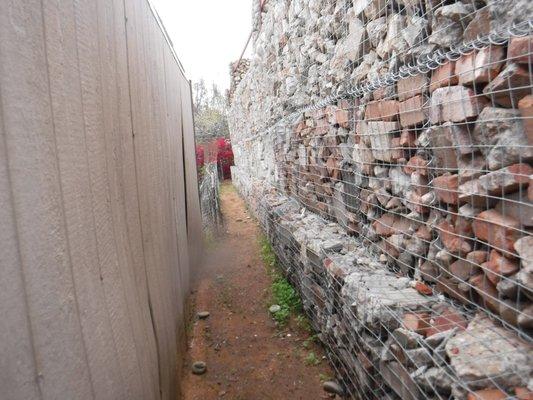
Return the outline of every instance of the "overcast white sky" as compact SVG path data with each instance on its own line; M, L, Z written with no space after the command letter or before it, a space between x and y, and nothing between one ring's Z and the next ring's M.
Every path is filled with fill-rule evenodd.
M194 81L203 78L210 87L210 82L214 82L222 89L229 89L229 63L238 59L247 39L251 29L251 14L252 0L150 0L158 12L174 45L177 54L185 69L188 78Z

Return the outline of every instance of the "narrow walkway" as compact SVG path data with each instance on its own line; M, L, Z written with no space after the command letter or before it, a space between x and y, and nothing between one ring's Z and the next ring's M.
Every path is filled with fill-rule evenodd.
M198 311L210 311L210 316L204 320L193 319L190 333L189 350L185 364L183 383L185 400L208 400L213 399L258 400L304 399L309 400L328 398L322 389L321 381L331 377L332 373L323 357L323 351L312 341L311 334L293 321L285 329L279 329L269 314L270 278L261 259L259 239L261 232L255 220L251 218L243 202L230 183L223 183L221 190L222 209L225 222L225 234L209 247L204 265L198 272L194 284L193 305L194 317ZM191 374L191 363L198 360L206 361L207 373L199 376Z

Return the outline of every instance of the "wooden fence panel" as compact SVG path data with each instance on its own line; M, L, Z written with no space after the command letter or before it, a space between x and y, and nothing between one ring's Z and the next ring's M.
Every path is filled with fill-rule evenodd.
M190 222L199 206L194 158L190 87L158 21L146 0L70 0L16 1L0 0L0 265L2 272L0 302L3 318L0 324L0 393L8 399L175 399L179 394L178 374L184 336L185 301L189 282L189 271L198 259L201 232Z
M182 101L184 152L186 183L187 205L187 226L189 238L201 237L202 233L202 228L200 207L199 203L195 200L199 198L199 190L197 180L194 179L197 175L196 156L193 115L192 110L192 96L190 84L184 79L182 82ZM200 258L202 250L201 245L201 241L194 241L189 241L189 251L193 263L197 263Z

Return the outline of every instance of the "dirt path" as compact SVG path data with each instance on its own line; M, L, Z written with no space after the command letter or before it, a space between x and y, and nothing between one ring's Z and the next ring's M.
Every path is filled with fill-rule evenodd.
M271 281L260 256L259 236L261 231L230 183L224 183L221 189L221 197L226 233L210 247L203 266L196 275L192 303L194 316L197 311L207 310L211 315L205 320L193 319L189 342L189 351L185 364L183 383L185 400L208 400L213 399L258 400L304 399L309 400L327 398L322 389L321 380L332 375L321 350L310 338L310 333L292 323L286 329L278 329L268 311ZM200 376L191 374L191 362L201 360L207 362L207 372Z

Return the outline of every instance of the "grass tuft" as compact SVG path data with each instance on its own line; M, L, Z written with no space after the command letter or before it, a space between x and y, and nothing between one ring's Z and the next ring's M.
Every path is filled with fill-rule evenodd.
M295 290L281 272L278 266L276 256L268 239L263 234L260 238L261 254L262 259L272 280L271 289L271 305L276 304L280 306L280 310L272 315L280 327L285 326L293 313L298 315L299 320L303 320L302 309L302 304L300 298Z
M320 360L317 356L312 350L311 353L310 351L305 359L305 363L310 366L315 366L319 364L320 364Z

